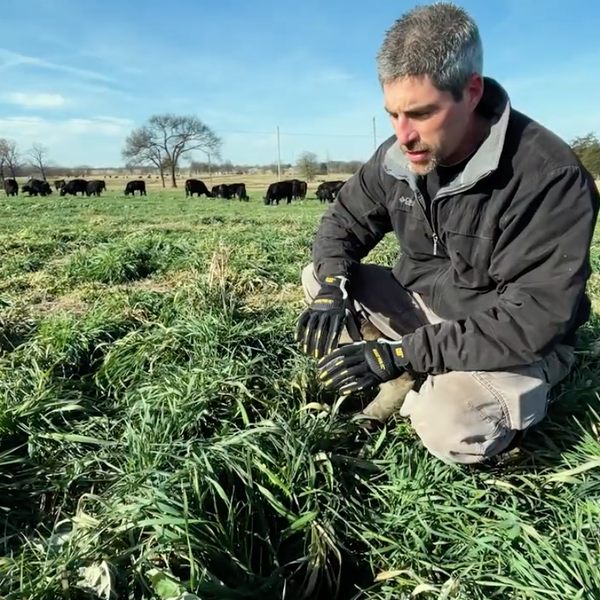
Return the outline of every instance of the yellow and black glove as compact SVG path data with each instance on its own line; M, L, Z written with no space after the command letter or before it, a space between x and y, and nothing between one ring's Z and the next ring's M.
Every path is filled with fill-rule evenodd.
M327 276L319 292L309 307L300 315L297 325L295 339L303 348L304 352L317 358L321 358L336 348L345 325L352 340L361 340L361 335L352 308L347 289L348 279L342 276Z
M325 387L337 389L343 394L347 395L353 392L373 387L379 384L399 377L410 364L404 356L401 342L394 342L383 339L376 341L362 341L342 346L320 360L318 364L319 376Z

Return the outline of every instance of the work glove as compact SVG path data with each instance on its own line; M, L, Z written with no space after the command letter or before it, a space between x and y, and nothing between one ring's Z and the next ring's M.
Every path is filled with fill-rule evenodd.
M302 345L304 352L317 358L321 358L336 348L345 325L352 340L361 340L360 329L356 322L347 290L348 278L341 276L328 276L310 306L300 316L297 324L295 340Z
M383 339L375 341L361 341L342 346L319 361L318 365L319 377L325 387L338 389L344 396L356 391L370 388L387 381L398 378L409 366L409 362L405 357L401 342L394 342Z

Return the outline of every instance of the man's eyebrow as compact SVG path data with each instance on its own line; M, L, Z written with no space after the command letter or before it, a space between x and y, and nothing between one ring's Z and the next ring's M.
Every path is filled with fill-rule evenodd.
M405 115L406 114L420 114L430 112L436 109L437 105L433 103L429 103L431 104L418 105L411 107L407 110L403 111ZM390 115L397 114L397 111L393 111L388 108L384 106L385 111Z

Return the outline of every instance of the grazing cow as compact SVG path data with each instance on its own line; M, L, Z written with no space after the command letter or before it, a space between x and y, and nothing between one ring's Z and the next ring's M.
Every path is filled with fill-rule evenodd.
M232 196L237 196L240 201L248 201L249 197L247 193L245 183L235 183L233 184L229 184L229 191Z
M237 196L239 200L249 200L249 196L247 194L246 188L244 183L234 183L232 184L222 184L213 186L212 191L214 197L220 197L226 199L230 199Z
M58 190L66 183L64 179L60 179L62 180L56 180L54 183L56 191L57 190Z
M4 180L4 189L8 197L9 196L14 196L18 195L18 185L15 179L10 178Z
M211 193L203 181L196 179L187 179L185 183L185 189L186 197L193 196L195 192L199 197L204 194L209 198L213 197L213 193Z
M276 204L278 205L280 200L285 198L287 200L286 204L290 204L293 196L293 182L288 180L287 181L275 182L269 185L266 195L263 199L265 205Z
M28 193L30 197L31 195L38 196L38 195L43 196L51 195L52 191L50 186L48 182L40 180L34 178L30 178L26 184L22 188L22 193Z
M213 187L212 192L215 197L219 197L225 199L231 199L232 193L230 186L227 184L220 184Z
M301 180L295 179L291 180L293 187L293 199L305 199L307 191L307 182Z
M78 192L82 194L82 196L87 193L87 181L83 179L74 179L64 184L60 189L60 196L64 196L68 194L76 196Z
M145 181L140 180L131 181L127 182L126 187L124 192L127 197L130 193L135 197L135 191L139 191L140 195L146 195L146 186Z
M321 202L327 202L331 203L334 201L343 185L344 185L345 181L337 180L339 181L334 181L324 182L319 185L316 191L316 195Z
M87 196L93 195L97 196L101 196L101 192L106 190L106 186L105 181L101 180L92 180L87 183L86 192Z

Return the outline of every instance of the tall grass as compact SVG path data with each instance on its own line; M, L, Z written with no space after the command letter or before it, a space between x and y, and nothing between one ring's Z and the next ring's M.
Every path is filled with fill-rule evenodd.
M3 327L0 364L0 595L5 598L176 598L188 592L201 599L269 599L321 598L394 600L404 598L504 599L597 598L600 594L600 463L597 337L600 325L595 315L582 333L576 370L555 391L547 419L527 436L517 455L486 469L446 466L427 454L410 428L400 419L377 432L366 433L351 422L351 403L340 403L317 385L314 362L297 351L290 337L303 300L298 285L322 207L308 200L303 206L265 207L259 203L192 202L157 194L136 201L107 197L91 206L55 199L45 205L36 228L28 229L29 206L19 198L0 220L0 243L8 258L1 282L0 317ZM398 249L394 241L388 238L369 258L390 265ZM75 233L73 221L87 224Z

